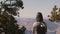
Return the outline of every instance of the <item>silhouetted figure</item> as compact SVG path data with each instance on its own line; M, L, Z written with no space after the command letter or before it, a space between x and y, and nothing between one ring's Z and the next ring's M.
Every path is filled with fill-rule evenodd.
M43 21L43 17L41 13L39 11L36 18L36 22L33 24L32 33L35 34L35 32L38 34L46 34L47 30L47 26L45 22Z

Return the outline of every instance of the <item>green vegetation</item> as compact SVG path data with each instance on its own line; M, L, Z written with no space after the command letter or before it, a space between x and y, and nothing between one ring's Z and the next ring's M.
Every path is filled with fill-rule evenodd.
M51 16L49 15L47 16L51 18L48 19L53 22L55 21L58 22L60 21L60 8L56 8L58 7L55 5L51 12Z
M24 33L26 29L23 25L21 29L18 24L17 23L17 22L14 17L15 16L18 14L19 13L17 13L20 8L24 9L23 8L23 4L22 0L16 0L16 4L13 4L9 3L11 4L6 4L6 2L5 0L3 4L1 1L0 6L0 34L4 33L7 34L24 34ZM11 1L10 0L10 2L11 2Z

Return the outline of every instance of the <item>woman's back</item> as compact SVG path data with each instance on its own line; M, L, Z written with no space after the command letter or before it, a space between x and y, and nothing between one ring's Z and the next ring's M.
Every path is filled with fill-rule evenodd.
M47 31L47 26L45 22L43 21L43 17L41 13L39 11L36 17L36 21L33 25L33 32L32 30L33 34L35 33L36 30L37 34L45 34Z
M38 23L34 23L33 26L34 27L36 32L38 33L36 34L45 34L47 31L47 24L46 26L45 22L36 22Z

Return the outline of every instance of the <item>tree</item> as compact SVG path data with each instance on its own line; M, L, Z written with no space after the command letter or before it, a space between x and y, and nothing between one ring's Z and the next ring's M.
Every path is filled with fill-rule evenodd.
M57 20L60 21L60 7L57 14Z
M22 0L20 0L18 1L18 0L16 0L16 3L14 4L12 3L12 1L10 1L10 4L8 4L6 2L9 1L7 0L7 1L4 1L4 3L1 2L1 4L0 4L0 34L2 34L3 31L5 34L23 34L24 31L25 31L26 29L25 30L19 29L19 25L17 24L17 22L14 17L13 17L16 16L17 14L16 12L18 12L19 9L21 8L23 8L23 3ZM17 4L17 3L20 3L20 4ZM15 15L13 16L13 15ZM11 3L12 3L12 4ZM23 27L22 28L23 28ZM22 32L22 33L21 33Z
M48 17L51 17L49 18L50 21L54 22L54 21L58 22L58 21L60 21L60 8L59 8L59 11L56 5L54 6L54 8L52 9L51 16L49 14ZM58 11L57 11L58 10Z
M2 5L1 8L4 8L6 12L9 12L7 13L12 14L16 16L18 13L18 11L21 7L23 10L24 6L23 8L23 4L22 0L15 0L13 4L12 1L13 0L10 0L10 3L8 5L7 1L9 0L5 1L4 2L4 3L1 2Z

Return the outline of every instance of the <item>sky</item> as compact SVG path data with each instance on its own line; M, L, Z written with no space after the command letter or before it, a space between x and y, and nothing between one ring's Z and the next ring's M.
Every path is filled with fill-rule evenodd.
M57 5L57 8L60 7L60 0L22 0L24 4L23 7L24 5L24 9L20 9L20 17L27 18L35 18L37 14L37 12L41 12L42 13L44 18L48 18L47 17L50 13L51 12L53 7L55 6L53 5Z
M55 6L53 5L57 5L57 8L60 7L60 0L22 0L24 4L23 7L24 5L24 9L20 9L19 11L20 13L20 17L23 18L35 18L38 12L41 12L42 13L44 18L48 18L46 17L51 14L49 13L51 12L53 7ZM2 0L0 0L0 1L4 1Z

